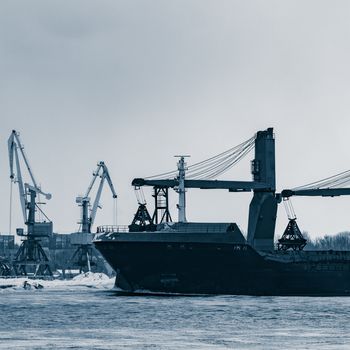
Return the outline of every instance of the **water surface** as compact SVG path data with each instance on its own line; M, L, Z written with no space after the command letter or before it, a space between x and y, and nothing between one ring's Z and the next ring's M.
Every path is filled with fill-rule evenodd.
M350 298L272 297L223 296L174 296L170 297L158 296L118 296L112 291L92 288L48 289L38 290L8 289L0 291L0 349L239 349L350 349Z

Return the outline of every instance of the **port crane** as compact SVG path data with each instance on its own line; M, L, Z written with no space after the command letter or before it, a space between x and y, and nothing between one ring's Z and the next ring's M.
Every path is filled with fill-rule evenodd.
M103 188L106 180L112 193L113 198L117 200L117 195L106 165L102 160L97 165L97 169L93 172L93 176L91 181L84 196L80 196L76 197L76 203L78 203L81 208L81 219L79 223L81 224L81 231L71 235L71 243L78 246L71 259L71 262L75 265L79 266L80 272L85 271L83 270L91 271L91 267L93 263L93 256L96 252L93 247L92 243L93 235L91 229L94 223L98 208L101 208L100 201ZM91 202L90 194L96 182L97 178L99 178L100 182L97 190L95 200Z
M52 223L41 209L36 199L39 195L43 195L48 201L52 198L51 194L44 192L38 184L31 168L18 132L13 130L8 140L8 147L11 183L14 183L18 185L20 203L24 222L27 227L27 233L21 227L16 230L17 235L23 237L21 245L14 258L13 264L16 275L22 275L33 274L35 277L40 276L52 276L49 260L40 243L40 238L44 237L48 237L52 235L53 229ZM31 180L31 184L24 182L20 162L20 156L21 156ZM43 221L36 221L36 215L37 212L45 217Z

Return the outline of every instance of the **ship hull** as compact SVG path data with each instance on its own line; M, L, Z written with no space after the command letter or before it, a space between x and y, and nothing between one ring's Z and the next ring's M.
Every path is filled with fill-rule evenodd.
M293 295L308 296L350 296L350 260L348 252L303 252L260 254L247 244L227 243L207 243L189 242L191 243L128 241L117 240L115 241L100 241L94 242L97 248L117 273L116 286L128 292L144 291L191 294L223 294L246 295L272 295L289 296Z

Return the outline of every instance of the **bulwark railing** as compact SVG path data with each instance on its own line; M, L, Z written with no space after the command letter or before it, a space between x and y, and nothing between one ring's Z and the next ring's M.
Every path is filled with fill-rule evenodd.
M123 232L129 232L129 227L126 225L104 225L102 226L98 226L97 229L96 233L98 234L102 233L106 233Z

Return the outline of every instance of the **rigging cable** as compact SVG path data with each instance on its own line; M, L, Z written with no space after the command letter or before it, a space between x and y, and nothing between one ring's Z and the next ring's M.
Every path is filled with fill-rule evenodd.
M196 174L190 174L187 176L188 178L211 179L216 177L222 174L228 170L245 156L252 148L249 144L248 147L246 147L242 150L236 155L230 157L226 160L223 161L218 164L216 164L213 166L209 167L203 171Z
M10 203L9 220L9 233L11 236L12 232L12 207L13 191L13 181L11 181L10 184Z
M291 201L290 198L283 198L283 202L286 213L289 220L293 220L296 219L296 215Z
M114 198L114 215L113 220L114 218L113 222L114 220L113 225L116 226L117 226L117 217L118 219L117 212L117 198Z
M39 215L40 219L41 222L43 217L49 222L51 222L51 221L48 216L44 213L40 206L36 203L35 204L35 205L38 210Z
M245 156L253 149L255 141L255 136L246 141L228 150L203 161L196 163L192 165L187 168L186 177L188 179L212 179L222 174L228 170ZM164 179L175 178L179 175L177 170L164 173L144 178L147 179Z
M138 186L136 186L134 187L134 191L138 204L141 205L145 205L146 203L146 201L144 193L142 187Z
M293 190L304 190L310 189L331 188L335 188L341 185L349 184L350 182L350 170L346 170L348 171L345 171L327 178L307 184L306 185L293 188Z

